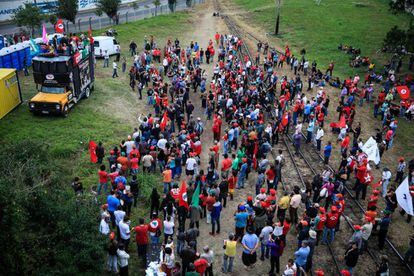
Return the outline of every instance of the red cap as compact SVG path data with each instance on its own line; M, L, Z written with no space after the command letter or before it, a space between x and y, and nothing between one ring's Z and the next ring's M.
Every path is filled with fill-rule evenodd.
M266 189L265 188L261 188L260 191L260 193L265 193L266 191Z
M400 157L399 160L399 162L403 162L404 161L404 157Z
M114 155L115 153L115 151L114 150L110 150L110 155Z
M246 163L247 162L247 158L242 158L243 163Z
M247 199L247 201L252 201L253 200L252 196L248 196Z
M268 203L265 201L261 201L260 203L262 208L268 208L269 207L269 203Z
M335 197L339 198L343 198L343 195L340 193L339 193L335 195L337 196Z
M276 195L276 190L272 188L271 190L270 188L270 194L272 195Z
M344 269L345 270L341 270L341 276L351 276L350 272L349 271Z
M308 226L308 222L305 220L301 220L300 223L304 226Z
M109 236L110 240L114 240L115 238L115 233L113 232L111 232Z
M322 269L318 269L316 270L315 271L315 275L318 276L324 276L324 271Z
M325 213L326 211L324 207L319 207L319 211L322 213Z
M359 225L354 225L354 229L357 231L361 230L361 226Z
M379 195L380 193L380 191L375 189L374 191L373 189L373 194L375 195Z
M104 210L106 210L108 208L108 204L104 204L100 207Z
M155 146L151 146L150 149L150 150L154 150L155 148Z
M332 206L331 209L332 212L337 212L338 210L339 209L335 206Z

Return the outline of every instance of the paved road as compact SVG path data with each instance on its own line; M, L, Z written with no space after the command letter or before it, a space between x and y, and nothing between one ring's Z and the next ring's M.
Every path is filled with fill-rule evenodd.
M121 19L121 23L125 22L127 12L130 15L135 14L134 20L146 17L146 15L151 14L154 7L153 0L144 0L138 3L139 7L138 9L134 10L130 5L126 4L121 6L119 12ZM96 15L94 10L90 10L88 11L79 12L79 13L76 19L77 24L76 29L78 32L78 22L82 23L81 24L81 31L87 30L89 25L89 18L91 18L93 27L91 28L100 27L106 27L109 21L105 14L100 17ZM17 27L13 22L3 23L5 24L0 23L0 34L4 35L19 32L20 27ZM185 8L185 0L177 0L177 4L176 6L177 10ZM161 5L165 11L168 4L168 0L161 0ZM52 32L52 27L50 24L46 24L47 30ZM74 31L75 27L71 24L69 24L70 31ZM197 3L201 0L195 0L193 2ZM101 21L103 21L107 24L101 24ZM131 18L129 16L129 21Z

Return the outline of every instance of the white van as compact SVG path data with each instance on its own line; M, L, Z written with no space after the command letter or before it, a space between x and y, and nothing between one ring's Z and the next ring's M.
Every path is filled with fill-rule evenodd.
M113 55L115 54L120 53L120 46L118 42L117 42L115 38L108 36L96 36L98 37L93 37L94 41L94 52L96 57L103 57L105 53L107 50L109 55Z

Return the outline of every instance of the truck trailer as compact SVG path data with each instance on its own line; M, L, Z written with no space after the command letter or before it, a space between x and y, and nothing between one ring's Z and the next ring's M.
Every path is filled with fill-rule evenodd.
M34 79L38 92L29 102L29 110L35 114L59 114L66 117L70 109L82 98L89 98L90 94L94 87L94 54L92 46L92 50L85 49L69 56L64 55L58 56L38 56L33 58L32 62Z

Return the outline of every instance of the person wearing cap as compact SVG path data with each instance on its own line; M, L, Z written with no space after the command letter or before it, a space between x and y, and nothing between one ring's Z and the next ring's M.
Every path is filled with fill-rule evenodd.
M106 212L102 213L101 218L99 229L99 231L102 235L107 236L109 235L110 231L109 223L110 219L110 217L109 213L104 213Z
M108 173L106 172L106 168L104 164L101 164L98 173L99 181L97 191L98 195L102 194L101 193L102 188L104 189L104 193L107 194Z
M357 246L357 248L360 252L361 251L363 242L362 233L362 227L359 225L354 225L353 227L355 231L354 232L351 237L348 243L350 247L354 242Z
M366 250L368 245L368 241L371 235L373 227L372 219L369 217L365 216L364 223L361 228L362 240L362 252Z
M333 242L335 234L335 228L337 224L339 219L338 210L336 206L332 206L331 208L331 212L328 213L323 233L323 240L322 238L323 243L327 243L331 244ZM330 239L328 242L328 233L330 235Z
M106 251L108 252L107 269L108 272L117 274L118 272L118 257L117 253L118 247L118 243L116 239L115 238L115 233L111 232L109 236L109 242L106 246Z
M306 265L306 271L308 272L312 270L313 262L313 257L314 251L316 244L317 232L311 229L310 229L308 233L309 237L306 241L306 242L310 249L309 256L308 254Z
M244 231L247 225L248 214L249 213L245 212L245 206L243 205L239 205L238 208L237 212L234 214L235 220L235 239L237 240L242 238L244 234Z
M295 263L297 267L297 274L295 275L299 276L304 275L301 271L306 269L306 267L307 259L310 252L310 248L305 240L301 243L301 247L294 253L295 257Z
M323 231L325 226L326 220L326 212L324 207L319 207L319 212L317 216L316 216L314 220L314 224L315 230L317 234L316 241L316 245L318 245Z
M298 250L301 246L303 241L307 240L309 236L309 229L310 229L308 221L304 220L302 220L298 223L297 227L297 231L298 233L297 237L298 241L297 245Z
M357 264L360 253L358 246L356 242L351 242L350 245L346 251L344 257L346 267L350 274L351 276L354 268Z

